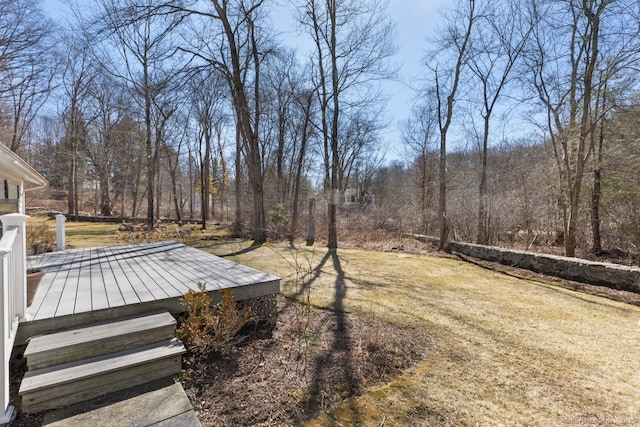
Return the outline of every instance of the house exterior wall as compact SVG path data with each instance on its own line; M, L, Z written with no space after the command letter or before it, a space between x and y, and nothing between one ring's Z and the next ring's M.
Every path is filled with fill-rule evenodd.
M22 180L18 180L7 176L0 172L0 214L16 213L25 214L24 191L24 185Z
M26 315L26 233L25 226L27 218L25 214L25 184L30 189L46 187L47 181L27 163L0 142L0 219L2 226L7 232L4 236L0 236L0 305L0 340L3 344L3 348L0 352L0 426L9 423L13 416L14 410L9 404L9 363L18 323L18 319Z

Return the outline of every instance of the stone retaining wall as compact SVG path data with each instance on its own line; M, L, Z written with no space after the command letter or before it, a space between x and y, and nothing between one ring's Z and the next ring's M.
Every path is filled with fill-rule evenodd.
M136 217L118 217L114 216L110 217L100 216L90 216L82 215L75 218L73 215L65 214L67 221L89 222L102 223L125 223L142 224L146 223L146 218ZM156 220L156 222L166 224L177 223L178 219L161 218ZM184 224L200 224L203 222L198 219L183 219L180 221ZM54 220L58 212L51 212L47 215Z
M497 247L452 241L449 246L451 250L467 256L534 271L584 283L599 285L635 292L640 292L640 268L610 263L592 261L576 258L537 253ZM427 243L438 243L438 238L420 235L411 236Z

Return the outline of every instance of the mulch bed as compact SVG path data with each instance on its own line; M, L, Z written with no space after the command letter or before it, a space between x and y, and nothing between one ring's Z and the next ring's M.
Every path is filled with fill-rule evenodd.
M432 345L427 333L418 327L393 325L376 318L368 319L348 313L337 313L316 309L278 296L279 315L276 327L271 330L244 330L244 341L220 351L203 354L191 351L185 356L182 383L203 425L288 425L297 424L330 410L376 386L382 384L414 366L425 357Z
M277 296L278 318L275 328L249 327L240 332L240 341L221 350L202 353L190 349L183 359L183 369L180 380L203 426L225 426L294 425L337 407L346 401L390 380L416 365L429 352L433 345L426 331L413 325L398 326L377 318L366 318L349 313L337 313L319 309ZM26 367L24 360L13 360L11 390L13 406L20 407L17 391ZM13 427L40 426L44 413L28 415L18 411Z

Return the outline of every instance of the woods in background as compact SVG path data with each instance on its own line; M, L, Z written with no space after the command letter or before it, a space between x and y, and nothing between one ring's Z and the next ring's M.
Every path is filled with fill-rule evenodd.
M145 218L151 228L160 217L225 222L237 235L249 234L258 244L270 238L301 238L306 235L310 206L316 206L317 235L333 250L348 236L378 231L440 235L443 248L448 238L495 245L556 246L569 256L615 248L637 254L640 243L640 159L638 62L640 58L639 8L632 0L460 1L441 13L441 23L424 42L424 65L411 116L402 123L402 141L387 141L389 123L381 82L395 77L393 27L384 4L376 1L295 0L284 8L266 0L100 0L75 11L64 26L47 18L36 0L0 0L0 139L30 162L49 180L51 192L66 201L63 209L72 217L84 214ZM294 49L272 28L275 13L287 13L305 47ZM394 161L384 159L395 143Z

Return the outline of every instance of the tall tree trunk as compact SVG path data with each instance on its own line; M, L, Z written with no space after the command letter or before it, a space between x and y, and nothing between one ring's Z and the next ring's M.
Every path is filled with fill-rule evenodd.
M179 199L178 187L176 175L175 170L170 174L171 186L171 192L174 209L177 221L182 221L182 209L181 202Z
M602 254L602 242L600 224L600 209L601 191L602 169L605 121L604 116L601 120L599 128L598 143L594 144L596 151L596 159L593 174L593 187L591 201L591 223L593 242L591 252L597 255ZM602 103L603 113L606 106L606 83L605 85Z
M483 245L488 244L488 208L487 185L487 164L488 144L489 128L490 112L484 119L484 130L481 153L481 174L479 186L479 198L477 243Z
M330 39L332 90L331 96L333 103L333 114L331 128L331 200L329 204L328 221L328 248L331 250L337 250L338 245L337 226L337 204L339 201L339 196L338 175L339 171L338 146L338 136L340 108L338 95L340 90L339 86L338 59L336 28L337 24L336 19L336 0L329 0L330 28Z
M439 195L438 218L440 229L439 250L447 249L449 243L450 229L446 211L447 200L446 187L446 143L447 133L451 123L453 115L453 109L458 88L462 68L465 63L469 46L473 26L476 20L475 11L475 0L468 0L469 4L469 14L467 18L465 31L462 42L457 53L456 63L453 72L453 79L451 87L446 99L445 113L443 118L443 100L439 85L439 76L437 68L435 70L435 85L438 108L438 121L440 132L440 154L438 174L439 174Z
M421 220L421 228L423 234L428 235L428 188L429 183L427 179L427 154L423 152L420 159L420 198Z
M259 125L261 113L260 108L260 55L258 50L258 46L255 34L255 26L253 20L249 19L249 24L254 70L254 80L253 84L254 96L254 110L253 129L246 113L243 128L247 130L250 136L249 142L250 144L248 152L249 156L249 176L253 190L254 210L253 214L254 218L253 222L254 226L253 234L254 244L260 244L266 242L267 238L266 233L266 221L264 205L264 193L261 151L258 136ZM246 97L243 96L244 104L246 104Z
M189 169L189 218L193 220L194 214L194 193L195 191L194 186L195 178L193 168L193 160L191 149L189 145L188 155L189 157L188 167Z
M139 203L142 203L142 201L139 202L138 197L138 191L140 183L141 172L140 168L136 168L135 178L133 183L131 183L132 208L130 217L136 217L138 209Z
M286 121L287 119L281 111L278 115L278 125L276 165L276 170L277 192L278 202L284 205L286 202L286 188L284 182L284 149L286 137Z
M112 208L110 197L110 182L108 173L105 172L100 175L100 214L103 216L111 216L111 212Z
M307 246L313 246L315 242L315 198L309 198L308 219L308 225L306 243Z
M121 204L120 217L125 217L126 195L126 184L124 184L121 193Z
M447 206L446 197L446 134L441 131L439 165L438 171L439 181L439 193L438 216L438 220L440 227L439 250L447 249L448 245L449 228L446 211L446 204Z
M179 188L177 177L177 170L179 166L179 156L176 156L175 163L173 163L171 154L170 153L167 159L169 163L169 174L171 186L171 197L174 208L174 210L177 221L182 221L182 199L181 188Z
M156 187L155 185L156 191L155 201L156 205L155 212L155 216L159 218L161 215L161 211L162 189L162 174L157 171L156 174Z
M75 200L76 195L75 191L75 186L76 164L75 157L72 153L69 165L69 169L67 178L68 194L67 198L68 204L68 210L70 216L75 214Z
M203 135L205 143L205 151L204 156L201 160L201 210L202 230L206 229L206 224L210 217L210 177L211 173L210 169L211 147L211 131L210 124L203 124L205 128L203 131Z
M238 122L236 125L236 140L235 163L235 208L233 228L233 232L235 236L240 236L242 233L242 204L241 200L242 196L242 163L241 159L242 141L241 142L242 137Z
M304 106L305 110L304 120L301 135L300 149L295 168L295 176L293 184L292 217L289 239L290 244L293 245L297 229L299 210L299 197L302 172L306 155L306 149L308 138L309 128L311 125L311 116L310 111L313 98L312 97L312 93L308 93Z
M156 169L156 157L153 148L151 111L152 105L150 90L150 80L148 67L146 61L143 64L143 80L145 111L145 139L146 159L147 201L147 210L146 223L149 230L152 230L154 226L155 215L154 211L155 207L154 199L155 193L154 185Z
M260 58L261 54L258 50L252 11L244 14L243 18L247 26L248 34L247 46L240 46L237 42L237 30L231 23L227 14L226 2L212 1L213 5L222 25L231 61L231 67L228 81L234 105L238 125L242 134L242 139L245 156L247 162L249 183L253 194L253 214L252 229L254 244L260 244L266 241L266 224L264 210L264 199L261 148L258 134L260 113ZM245 85L245 74L246 69L241 62L241 53L244 48L248 48L252 58L253 75L253 93L249 94ZM253 111L248 100L252 97L254 104Z
M593 238L593 243L591 252L597 255L602 254L602 245L600 227L600 215L599 211L601 191L601 170L598 166L593 172L593 177L594 181L591 202L591 222Z
M587 144L594 141L591 136L593 121L592 112L593 90L593 77L599 57L599 33L600 17L605 7L610 2L602 2L594 13L589 7L594 5L583 0L582 9L589 22L587 35L580 36L587 39L585 43L592 48L587 50L584 57L585 67L581 83L584 92L582 96L582 104L577 148L575 158L575 169L573 173L567 174L572 178L569 182L569 198L570 204L565 246L565 256L574 257L576 249L577 228L581 190L585 166L591 147ZM577 73L573 73L576 81L572 85L577 91ZM573 113L572 118L577 116ZM572 100L576 98L572 96Z
M219 195L220 205L220 212L221 220L224 214L225 200L225 194L227 175L228 174L226 161L224 157L224 152L222 144L221 132L219 130L218 135L217 145L218 149L218 155L220 159L221 176L219 188L220 197Z

